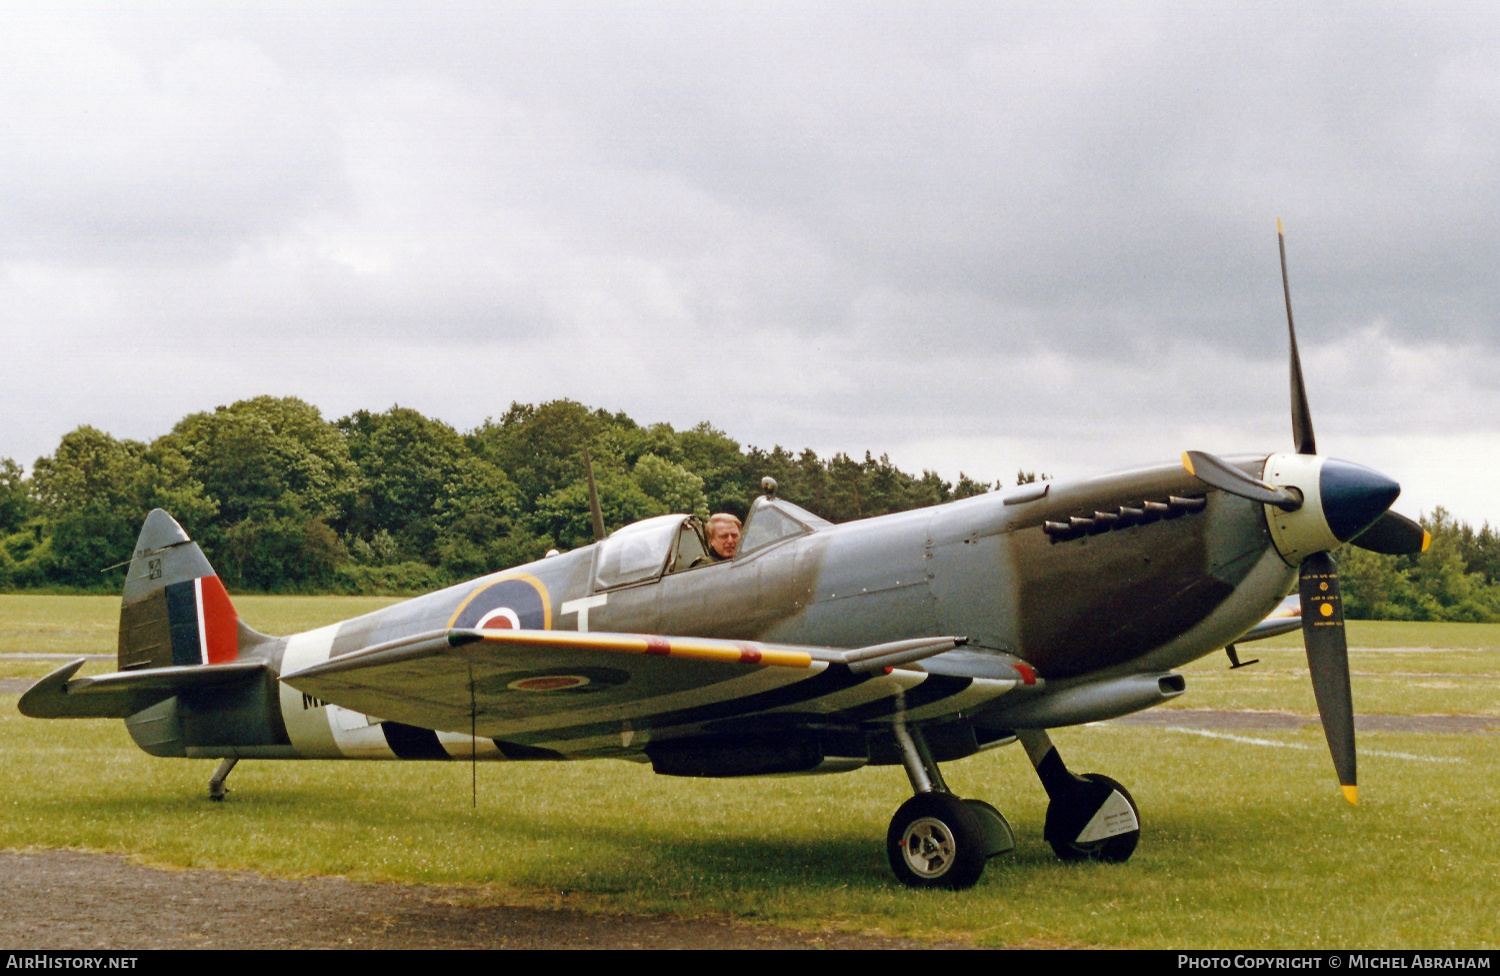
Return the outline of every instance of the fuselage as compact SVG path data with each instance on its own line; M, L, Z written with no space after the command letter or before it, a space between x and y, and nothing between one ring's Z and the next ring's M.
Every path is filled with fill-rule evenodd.
M840 648L946 634L967 636L960 669L934 658L919 670L973 684L953 705L982 722L987 712L1003 721L1006 684L983 679L985 661L1024 664L1051 691L1162 673L1228 644L1269 613L1288 590L1296 572L1276 553L1262 505L1209 489L1174 463L1080 480L1033 484L924 509L834 526L774 498L758 500L747 521L743 547L731 561L692 560L698 544L686 516L666 516L620 530L608 540L442 590L319 630L241 646L279 675L412 634L455 628L551 629L721 638ZM241 703L175 703L172 717L142 714L129 723L143 747L168 754L389 758L404 748L392 739L394 723L329 706L278 681ZM454 730L415 736L405 746L409 758L498 757L505 749ZM930 677L915 670L876 679L866 690L879 686ZM1149 686L1147 696L1116 708L1124 711L1159 701ZM172 735L152 744L157 728ZM1242 462L1255 471L1263 458Z
M600 543L523 565L339 623L328 652L334 656L411 633L447 627L487 626L717 637L848 648L934 634L965 634L972 648L1005 652L1027 662L1046 680L1062 680L1133 669L1163 670L1218 649L1268 614L1291 587L1295 572L1275 553L1263 506L1205 488L1175 463L1068 482L1047 482L928 508L837 525L822 523L740 552L736 558L679 571L650 571L643 579L611 587L599 578ZM1046 529L1072 519L1091 523L1065 533ZM487 600L483 592L515 580L505 596ZM797 516L801 510L770 501ZM493 614L501 603L511 613Z

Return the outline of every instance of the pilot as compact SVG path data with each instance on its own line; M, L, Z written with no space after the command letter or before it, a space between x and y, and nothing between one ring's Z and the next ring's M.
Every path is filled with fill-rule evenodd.
M709 557L716 562L726 560L734 556L741 537L741 520L729 513L716 513L707 520L707 532L709 547Z

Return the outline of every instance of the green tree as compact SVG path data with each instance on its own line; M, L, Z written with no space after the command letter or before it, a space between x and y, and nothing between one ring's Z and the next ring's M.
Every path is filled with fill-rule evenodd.
M487 461L471 455L463 458L455 465L434 506L434 520L437 530L437 560L446 569L459 576L473 576L494 571L538 558L545 552L547 545L517 522L523 508L520 494L502 469Z
M582 454L607 427L617 422L617 416L603 411L592 411L575 401L559 400L536 406L513 403L499 423L488 420L469 437L475 454L499 466L517 487L527 504L536 505L542 497L568 486L580 475Z
M1478 537L1468 525L1458 522L1441 506L1421 522L1431 535L1431 544L1425 553L1397 557L1377 554L1350 545L1341 549L1338 557L1346 614L1353 618L1479 622L1500 620L1500 588L1489 583L1482 572L1472 571L1465 557L1465 543Z
M218 505L219 516L202 536L206 549L227 554L227 561L215 563L227 580L239 585L267 589L304 588L328 579L333 567L348 556L333 527L346 515L363 483L342 431L324 420L317 408L296 398L259 397L185 417L157 444L186 458L189 473Z
M1441 506L1422 522L1433 538L1429 549L1415 558L1415 566L1409 571L1419 609L1416 619L1474 622L1492 619L1500 608L1500 601L1493 589L1487 587L1481 574L1468 572L1462 553L1463 526Z
M586 478L580 477L568 485L537 500L533 517L535 531L552 539L557 547L564 549L576 548L594 541ZM611 467L596 470L596 481L606 530L611 531L625 524L668 512L667 506L646 494L635 480L623 471Z
M267 591L314 591L326 588L333 582L337 568L348 561L347 549L332 528L323 519L315 517L282 516L244 519L224 529L221 546L214 555L221 574L237 585Z
M29 484L20 465L9 458L0 458L0 538L19 530L31 515L33 506Z
M671 462L653 453L641 455L634 467L634 478L645 494L659 502L666 511L696 514L704 518L709 515L707 501L703 491L703 479L680 465Z
M99 571L129 558L140 524L151 507L167 508L188 524L209 520L217 507L189 475L183 459L168 448L115 438L86 425L66 434L54 454L37 460L33 480L37 502L50 527L48 576L57 582L92 588L105 581Z
M340 430L323 420L317 408L296 398L276 398L264 396L184 417L169 436L174 447L188 460L190 473L220 505L220 521L227 526L249 519L311 517L331 522L345 511L360 487L360 475Z
M1477 532L1467 524L1461 524L1458 528L1458 540L1459 550L1468 572L1480 574L1486 586L1500 585L1500 536L1487 522Z
M741 517L747 513L749 502L758 491L760 475L751 475L741 469L745 458L738 443L705 421L676 435L681 457L668 458L682 464L685 469L703 479L703 490L710 512L726 511ZM669 456L656 451L662 457Z
M987 483L975 481L968 476L964 472L960 471L958 483L953 490L953 498L956 500L984 494L991 490L991 486Z
M1400 567L1398 557L1371 552L1354 546L1344 546L1336 554L1343 607L1347 618L1354 619L1417 619L1415 592L1406 570Z
M395 538L406 558L436 562L439 531L439 507L462 480L464 465L472 459L468 446L452 427L396 405L381 415L362 410L336 422L346 439L351 459L358 465L362 478L361 489L342 520L351 535L370 541L382 530Z

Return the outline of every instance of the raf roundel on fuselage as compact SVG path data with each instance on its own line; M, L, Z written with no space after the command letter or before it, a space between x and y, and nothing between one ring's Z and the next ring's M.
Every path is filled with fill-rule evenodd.
M479 588L460 607L448 624L450 628L551 630L551 607L544 585L533 576L507 577Z

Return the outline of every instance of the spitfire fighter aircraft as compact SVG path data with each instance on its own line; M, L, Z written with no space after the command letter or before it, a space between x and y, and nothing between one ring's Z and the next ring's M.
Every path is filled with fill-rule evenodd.
M750 508L739 550L723 562L709 559L704 528L693 515L666 515L625 526L598 542L310 632L275 638L247 628L200 548L165 511L150 512L138 539L123 591L117 673L78 678L79 659L32 686L19 705L31 717L123 717L134 740L152 756L223 759L208 786L216 799L238 759L635 760L667 776L713 777L840 772L880 764L902 764L915 794L894 813L886 848L895 875L908 886L964 888L977 882L988 858L1014 848L1011 826L992 805L949 792L938 764L1019 740L1049 798L1043 835L1061 859L1127 860L1140 839L1140 813L1128 790L1109 777L1069 771L1046 730L1120 716L1182 695L1186 680L1172 669L1222 648L1298 626L1271 614L1296 585L1315 694L1345 797L1356 801L1354 730L1342 612L1332 549L1346 542L1385 553L1424 549L1423 529L1389 510L1400 488L1383 474L1317 454L1287 297L1295 452L1227 458L1190 450L1177 462L1091 478L1040 482L935 507L836 525L776 496L774 482Z

